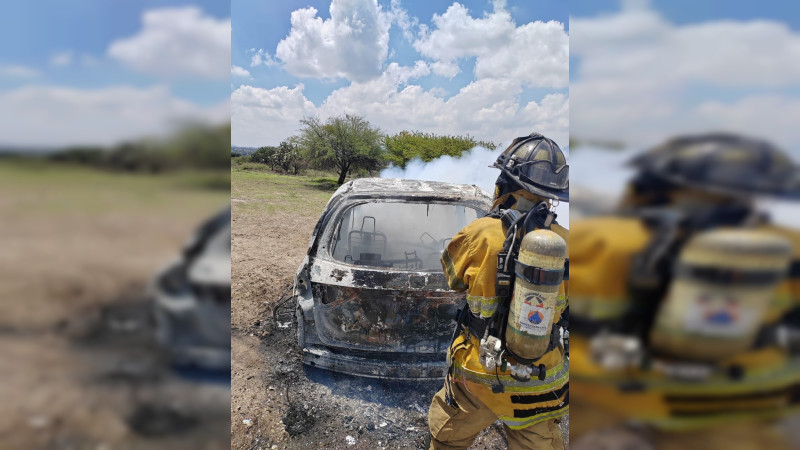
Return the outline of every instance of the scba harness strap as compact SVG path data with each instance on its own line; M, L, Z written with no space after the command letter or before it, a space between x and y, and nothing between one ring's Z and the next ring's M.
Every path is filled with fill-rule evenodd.
M516 276L532 284L554 286L560 285L564 277L565 269L557 270L550 270L525 264L520 261L515 261L515 272Z

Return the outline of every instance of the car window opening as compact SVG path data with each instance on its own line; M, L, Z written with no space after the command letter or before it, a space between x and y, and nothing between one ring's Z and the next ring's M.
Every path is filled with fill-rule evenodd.
M441 272L440 255L452 236L469 223L478 217L478 211L461 205L428 203L375 202L356 205L347 210L338 223L331 247L331 254L336 260L359 266L378 267L405 270ZM425 215L421 214L424 205Z

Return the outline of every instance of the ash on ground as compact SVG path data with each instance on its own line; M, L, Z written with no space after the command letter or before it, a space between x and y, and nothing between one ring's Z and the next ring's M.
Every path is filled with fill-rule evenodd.
M254 418L252 412L243 410L240 405L231 405L239 417L234 417L232 423L234 434L244 433L235 448L344 448L363 449L428 448L429 438L427 411L433 395L441 388L443 380L423 381L395 381L352 376L302 365L299 350L295 344L294 328L278 328L269 320L258 320L250 329L247 337L258 340L257 348L270 367L258 377L250 377L247 384L255 393L261 392L262 416ZM481 432L472 449L503 449L507 447L504 431L499 422ZM270 417L278 417L279 421L270 422Z

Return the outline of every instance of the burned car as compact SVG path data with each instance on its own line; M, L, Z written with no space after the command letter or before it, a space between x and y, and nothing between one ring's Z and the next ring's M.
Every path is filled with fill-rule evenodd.
M491 210L491 197L478 187L438 182L371 178L353 180L341 186L330 199L313 231L307 255L297 273L293 292L296 302L297 336L305 364L354 375L394 379L415 378L439 378L444 375L446 354L454 328L457 310L466 302L464 294L449 290L440 262L441 253L453 235L469 223Z
M229 207L207 221L197 229L179 257L155 276L150 288L154 303L154 313L156 325L156 336L160 345L169 352L172 362L178 366L189 366L215 370L225 370L230 368L231 268L231 211Z

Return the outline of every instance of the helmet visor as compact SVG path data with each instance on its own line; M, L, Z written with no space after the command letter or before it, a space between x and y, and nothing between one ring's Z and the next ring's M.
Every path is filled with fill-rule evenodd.
M521 181L548 189L561 190L566 190L569 186L569 165L562 165L556 169L550 161L546 160L538 160L524 163L514 168L513 173L519 177Z

